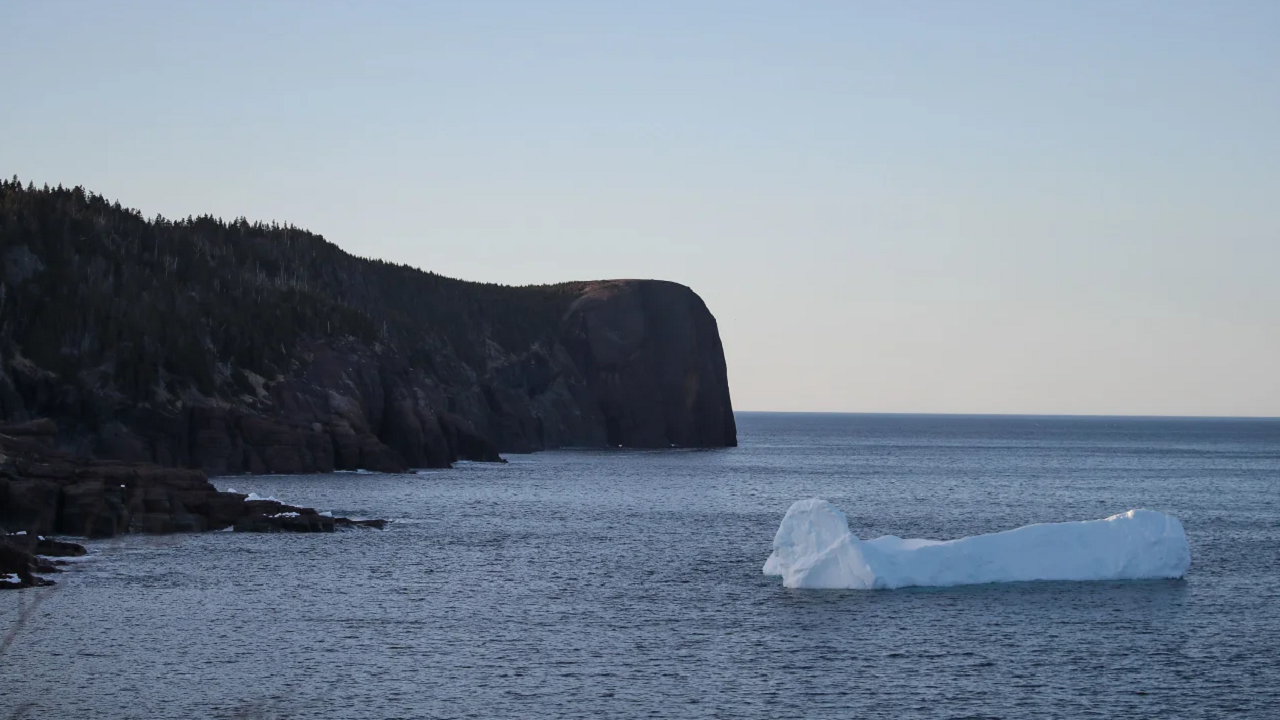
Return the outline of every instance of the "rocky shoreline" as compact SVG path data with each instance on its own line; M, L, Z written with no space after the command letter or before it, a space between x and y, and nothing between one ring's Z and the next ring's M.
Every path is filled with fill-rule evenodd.
M22 530L12 535L0 528L0 589L18 589L56 584L42 575L60 572L67 561L52 559L56 558L84 556L87 552L86 548L79 544L29 534Z
M57 557L84 555L87 550L79 544L53 539L54 535L105 539L127 533L161 534L232 529L239 532L333 532L338 529L360 527L383 528L385 520L353 520L250 495L216 490L203 471L80 457L56 450L51 445L58 428L51 422L44 420L13 426L0 426L0 590L53 584L41 575L59 572Z

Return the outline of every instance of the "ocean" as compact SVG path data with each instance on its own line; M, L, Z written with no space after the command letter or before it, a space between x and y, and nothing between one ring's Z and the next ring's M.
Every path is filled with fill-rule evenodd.
M315 535L217 533L91 541L91 557L70 567L54 589L0 592L0 625L17 633L0 663L0 718L492 718L591 717L826 718L1275 717L1280 711L1280 420L790 414L740 413L737 449L665 451L571 450L509 456L509 464L466 464L441 472L216 478L214 484L352 516L393 518L390 528ZM760 572L779 522L793 500L823 496L844 511L855 534L947 539L1042 522L1093 519L1140 507L1174 514L1186 527L1193 563L1184 580L1074 583L1022 583L877 591L791 591Z

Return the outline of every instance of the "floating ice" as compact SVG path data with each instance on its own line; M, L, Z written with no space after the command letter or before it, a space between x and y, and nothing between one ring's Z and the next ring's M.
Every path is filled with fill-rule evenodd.
M265 497L261 496L251 491L245 498L245 502L256 501L264 501L283 502L272 496Z
M287 504L273 496L264 497L250 491L245 498L245 502L254 501L272 501ZM293 512L283 512L270 516L274 518L287 517L297 517L299 513ZM319 512L319 515L326 517L333 517L333 513L329 511ZM240 494L233 488L228 488L225 492ZM353 471L360 472L368 473L368 471Z
M941 586L1041 580L1100 580L1178 578L1185 575L1191 559L1183 525L1174 517L1150 510L1132 510L1100 520L1029 525L1012 530L945 541L883 537L863 542L850 532L845 515L825 500L815 498L794 503L784 517L773 542L773 551L763 567L764 574L782 576L784 587L816 589L889 589L913 586Z

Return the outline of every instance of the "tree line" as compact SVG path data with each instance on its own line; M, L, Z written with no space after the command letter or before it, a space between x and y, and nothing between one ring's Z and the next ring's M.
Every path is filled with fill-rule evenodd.
M349 339L405 357L414 368L433 375L442 356L457 358L479 372L486 370L490 341L513 353L554 337L560 319L579 289L575 284L516 287L461 281L402 265L352 256L319 235L287 224L225 220L206 215L178 220L151 218L84 189L25 185L16 177L0 182L0 347L10 359L22 358L65 379L75 378L142 403L193 389L206 396L243 392L246 370L270 378L286 373L304 341Z

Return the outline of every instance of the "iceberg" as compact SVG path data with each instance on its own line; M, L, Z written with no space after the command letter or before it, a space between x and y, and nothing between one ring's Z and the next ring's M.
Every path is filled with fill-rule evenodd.
M943 587L974 584L1029 581L1082 581L1183 578L1190 564L1190 552L1184 529L1178 518L1151 510L1132 510L1100 520L1034 524L1002 532L942 541L887 536L863 541L850 532L845 514L824 499L814 498L795 502L788 510L775 535L772 553L763 567L764 575L781 576L784 587L811 589L890 589L917 586Z
M262 496L254 492L249 492L245 498L245 502L260 501L283 502L273 496ZM234 489L227 489L229 490L226 492L240 494Z

